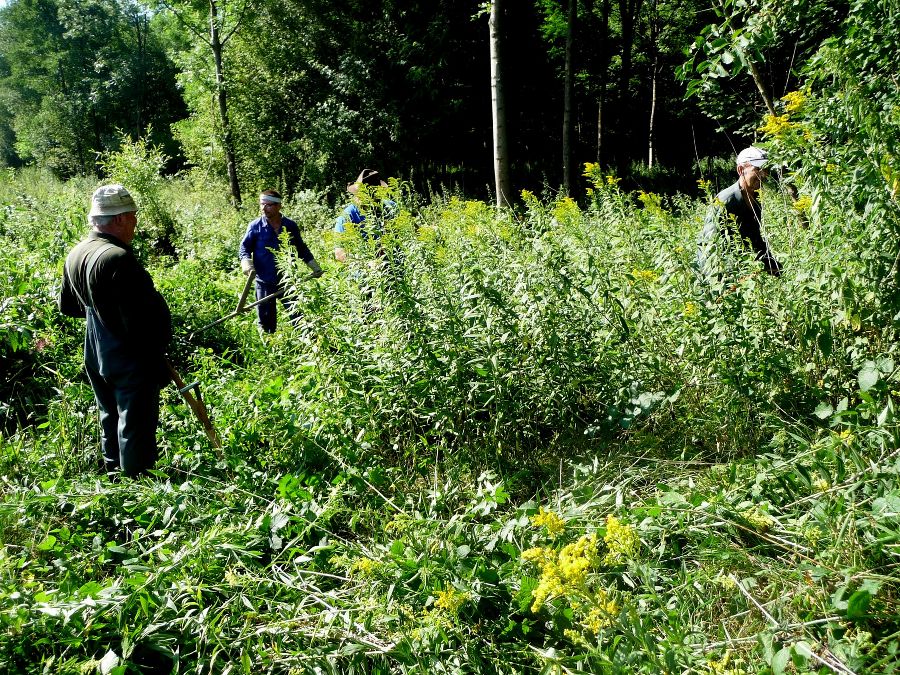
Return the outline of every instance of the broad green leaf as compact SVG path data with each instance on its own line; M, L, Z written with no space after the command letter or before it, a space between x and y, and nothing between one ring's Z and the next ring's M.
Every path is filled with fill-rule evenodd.
M858 381L861 392L867 392L878 383L881 375L879 370L875 363L870 361L867 361L859 372L858 377Z
M820 419L826 419L832 415L834 411L833 407L829 403L823 402L819 403L814 412L815 415Z
M847 606L846 614L849 619L858 619L863 618L866 614L873 595L866 589L860 589L851 595L848 601Z
M790 647L784 647L775 654L770 663L772 669L773 675L782 675L791 659L791 651Z
M49 534L35 547L39 550L43 551L47 551L53 549L57 542L57 538L53 534Z

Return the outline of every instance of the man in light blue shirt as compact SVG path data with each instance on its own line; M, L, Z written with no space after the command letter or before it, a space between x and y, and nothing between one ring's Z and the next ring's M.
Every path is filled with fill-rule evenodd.
M346 233L346 224L352 224L357 226L360 234L364 240L372 239L379 241L382 234L384 221L394 218L397 214L399 208L395 201L385 198L378 203L374 201L360 208L362 201L359 195L360 189L364 186L373 190L377 187L388 187L387 183L381 179L377 171L370 169L364 169L355 181L347 185L347 191L351 196L351 202L346 205L341 214L336 220L334 230L338 234ZM339 245L334 252L335 258L340 262L347 262L347 251ZM378 251L379 258L384 255L383 250L379 244ZM369 217L367 222L367 213Z

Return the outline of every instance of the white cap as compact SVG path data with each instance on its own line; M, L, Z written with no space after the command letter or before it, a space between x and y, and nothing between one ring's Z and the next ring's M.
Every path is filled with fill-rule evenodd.
M761 168L767 163L767 152L764 150L754 146L750 146L741 151L737 156L736 163L739 166L745 164L750 164L755 167Z
M137 207L130 193L120 184L103 185L92 194L89 216L112 216L124 213L137 211Z

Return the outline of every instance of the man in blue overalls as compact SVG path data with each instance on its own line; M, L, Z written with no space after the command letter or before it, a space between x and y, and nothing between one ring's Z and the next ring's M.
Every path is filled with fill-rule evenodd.
M85 366L100 412L102 450L107 471L135 476L153 467L158 457L156 437L160 388L170 381L164 355L171 337L171 316L166 302L156 290L149 274L136 259L130 245L135 235L137 206L129 193L121 184L101 186L93 193L89 218L92 230L87 238L74 247L67 257L58 305L64 315L87 319L84 346Z
M256 270L256 296L258 300L283 290L274 252L280 248L279 236L283 228L288 234L289 240L299 256L310 269L314 277L321 276L322 270L302 238L297 223L281 214L282 197L276 190L264 190L259 197L261 216L250 223L239 247L239 256L242 269L246 275ZM273 333L277 325L277 306L274 298L257 306L258 322L261 330L267 333Z

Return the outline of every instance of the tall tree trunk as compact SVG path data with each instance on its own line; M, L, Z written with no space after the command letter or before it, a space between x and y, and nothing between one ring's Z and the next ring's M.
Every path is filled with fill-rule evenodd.
M563 129L562 139L563 145L563 180L565 193L570 196L574 193L575 185L574 158L575 154L574 143L574 74L575 70L574 57L575 46L574 48L577 16L577 0L569 0L567 33L566 34L564 98Z
M657 76L658 70L657 57L655 56L652 64L651 85L651 103L649 120L648 139L648 168L652 168L655 162L654 147L655 120L657 97Z
M489 21L489 33L491 76L492 110L493 126L493 149L496 201L498 207L509 206L509 200L511 193L509 170L508 148L506 134L504 98L503 96L500 45L503 4L503 0L492 0Z
M774 106L774 102L766 87L752 54L739 46L737 47L742 53L755 84L761 96L769 114L775 117L776 113ZM734 36L737 32L731 18L732 14L721 0L719 2L719 8L725 20L725 24Z
M601 7L601 21L599 33L601 48L600 89L597 106L596 162L602 166L604 157L603 147L604 127L604 117L603 113L607 88L609 62L608 33L610 9L610 0L603 0Z
M769 114L776 117L776 113L773 100L767 89L755 62L747 55L747 60L752 77L763 100Z
M210 10L210 46L214 56L217 96L223 131L223 145L226 159L227 169L233 204L237 208L242 202L237 173L227 106L227 99L222 55L223 45L219 33L217 0L209 0Z
M648 168L652 168L656 160L654 143L656 107L657 103L657 85L659 70L659 50L657 44L659 36L659 19L657 9L657 0L652 0L650 16L650 33L649 48L651 52L651 102L648 129Z

